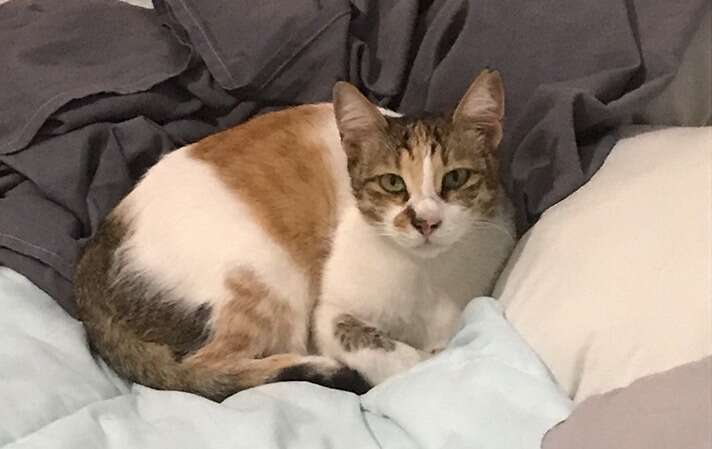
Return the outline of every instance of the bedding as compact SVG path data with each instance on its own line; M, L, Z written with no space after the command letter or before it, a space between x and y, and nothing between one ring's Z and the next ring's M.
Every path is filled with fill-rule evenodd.
M362 397L301 382L271 384L241 392L219 404L188 393L154 390L137 385L127 385L90 354L81 324L64 312L51 298L13 270L0 267L0 294L4 312L0 317L0 445L8 449L31 448L172 448L289 448L363 448L428 448L539 449L544 432L569 415L572 403L552 380L546 368L502 316L501 307L491 297L472 300L465 312L461 329L444 352L408 372L388 380Z
M712 447L712 362L712 356L707 358L638 380L628 387L591 397L581 403L567 420L548 432L544 439L543 449L601 449L605 448L638 449L707 449Z
M156 0L156 12L108 0L14 0L0 6L0 65L12 69L0 71L0 262L25 274L72 314L71 279L76 256L101 219L163 153L240 122L255 114L296 103L328 100L334 80L349 79L380 104L405 112L439 111L453 106L475 74L486 64L501 70L507 88L507 108L501 170L516 202L521 226L531 225L541 212L579 187L598 169L616 139L611 130L620 124L643 119L652 99L674 79L684 53L711 6L708 0L669 2L602 0L598 2L489 0L458 0L437 2L345 0L318 3L308 0L252 2L248 11L241 2L222 0ZM664 99L658 103L652 118L678 113Z
M710 191L710 128L660 131L622 140L593 181L544 214L520 245L498 287L508 318L550 365L565 392L553 382L545 367L502 316L500 305L488 298L473 299L464 316L462 328L446 352L360 397L303 383L273 384L239 393L220 405L192 395L125 384L89 352L81 324L74 320L70 281L76 256L101 219L153 163L170 150L265 111L296 103L326 100L334 79L349 79L382 105L406 112L440 110L453 104L483 64L502 69L508 89L507 139L502 148L503 173L516 200L522 230L595 174L619 136L612 130L625 123L699 124L709 120L709 25L711 5L705 0L659 3L613 0L590 3L553 1L521 3L481 0L438 2L342 0L317 8L309 1L263 2L248 14L235 1L156 0L157 12L105 0L14 0L0 6L0 64L13 69L0 71L0 266L0 302L0 444L10 448L97 447L219 447L538 448L544 433L571 413L570 393L579 404L571 417L547 433L544 449L611 447L709 447L710 344L711 309L702 300L712 294ZM147 0L129 1L147 7Z
M636 121L640 123L653 123L658 125L677 126L699 126L712 125L712 6L703 13L700 26L693 36L688 47L684 52L679 70L668 86L654 99L649 103Z
M712 169L712 127L653 129L643 127L621 130L622 138L593 179L565 200L549 209L518 245L494 293L506 307L506 316L549 366L556 378L576 402L629 384L637 379L701 359L712 354Z

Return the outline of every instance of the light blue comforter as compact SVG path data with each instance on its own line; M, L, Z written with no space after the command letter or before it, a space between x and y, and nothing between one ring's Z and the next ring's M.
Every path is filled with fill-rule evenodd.
M220 448L271 449L467 448L538 449L544 432L569 415L572 404L551 379L545 367L503 317L500 307L491 297L472 300L463 315L463 327L445 352L359 397L352 394L299 382L268 385L238 393L220 404L190 394L155 390L137 385L127 385L90 355L81 324L68 316L46 295L17 273L0 266L0 444L8 448L127 449L139 448L202 449Z

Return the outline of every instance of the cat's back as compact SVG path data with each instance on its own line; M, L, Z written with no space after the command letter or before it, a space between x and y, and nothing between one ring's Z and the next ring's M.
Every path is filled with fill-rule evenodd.
M280 290L277 294L287 296L312 290L330 248L330 237L334 229L339 211L349 196L345 156L342 151L330 104L300 106L259 116L243 124L171 153L154 166L112 214L112 218L122 222L129 232L119 251L140 271L147 272L159 283L176 290L187 300L219 302L234 295L230 288L230 277L256 276L264 283Z

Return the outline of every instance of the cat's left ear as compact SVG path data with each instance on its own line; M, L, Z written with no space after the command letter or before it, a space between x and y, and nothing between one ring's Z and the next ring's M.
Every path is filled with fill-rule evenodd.
M340 81L335 84L333 91L333 105L337 126L344 141L358 141L365 138L374 137L387 128L387 122L376 106L360 93L358 89L347 82Z
M453 114L453 123L457 126L461 126L465 129L470 128L478 128L484 131L489 136L494 147L498 145L502 138L502 120L504 116L504 89L502 80L499 72L485 69L477 77L470 86L459 103Z

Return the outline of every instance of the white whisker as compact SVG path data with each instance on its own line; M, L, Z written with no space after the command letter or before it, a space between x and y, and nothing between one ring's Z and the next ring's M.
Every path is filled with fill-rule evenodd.
M509 230L500 224L489 220L476 219L471 221L471 225L474 227L486 228L490 227L499 231L507 235L512 241L512 242L516 242L516 239Z

